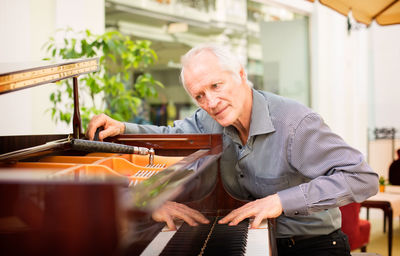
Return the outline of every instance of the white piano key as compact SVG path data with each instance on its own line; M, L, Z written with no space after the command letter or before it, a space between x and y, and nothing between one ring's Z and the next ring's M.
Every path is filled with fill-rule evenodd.
M266 228L260 228L258 229L249 229L248 232L246 251L245 255L248 256L260 256L258 255L268 256L269 254L269 238L268 229Z
M267 220L264 220L260 225L260 227L256 229L249 228L248 233L246 249L245 256L270 256L269 247L269 237ZM145 249L140 256L150 256L159 255L176 232L176 231L170 231L166 225L163 229L152 241ZM176 227L179 229L180 225Z
M176 230L171 230L166 226L164 226L160 233L155 237L152 241L145 249L140 256L152 256L159 255L165 247L170 239L171 239L176 232ZM178 220L176 221L175 222L176 228L179 229L181 227L182 221Z
M152 241L146 248L142 253L141 256L152 256L159 255L162 251L168 242L173 236L176 232L177 231L162 231L157 235L155 239L152 240Z

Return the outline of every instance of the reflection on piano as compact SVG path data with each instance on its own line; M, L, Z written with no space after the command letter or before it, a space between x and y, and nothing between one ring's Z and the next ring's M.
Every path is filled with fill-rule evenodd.
M154 163L150 165L148 156L133 154L96 152L90 153L75 149L71 146L70 139L82 139L78 102L75 102L75 115L72 135L44 135L0 136L0 255L144 255L152 250L151 244L158 243L160 235L173 232L163 232L164 223L155 223L151 218L152 212L168 200L183 202L209 216L223 216L244 203L228 195L223 188L222 182L219 178L219 159L222 149L221 134L196 134L167 135L157 134L135 135L122 135L107 139L107 142L155 149ZM97 61L92 59L27 69L4 73L0 72L0 93L7 93L11 91L71 77L76 85L78 75L96 70ZM260 236L255 235L258 244L266 250L269 255L276 255L273 220L268 220ZM223 228L217 225L213 229L216 234L222 230L225 239L232 240L228 234L235 233L234 228L242 228L238 233L246 247L247 255L253 255L250 243L244 236L251 237L257 230L247 230L248 222L235 227ZM210 236L209 245L229 244L212 238L213 234L207 231ZM202 243L203 252L213 250L213 245L208 248ZM74 94L78 100L77 85ZM172 252L175 246L167 246ZM67 66L71 72L65 72ZM17 150L18 154L9 154Z

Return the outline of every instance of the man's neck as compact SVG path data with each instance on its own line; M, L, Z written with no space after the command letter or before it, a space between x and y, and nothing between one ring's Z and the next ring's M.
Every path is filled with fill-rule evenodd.
M244 145L248 142L247 141L249 134L249 127L247 128L243 126L240 122L238 122L233 125L236 129L238 133L240 139L242 143L242 145Z
M239 135L239 137L242 143L244 146L247 142L249 135L251 119L252 110L253 98L252 91L250 90L251 95L248 104L244 104L243 109L244 107L243 114L233 125L237 130Z

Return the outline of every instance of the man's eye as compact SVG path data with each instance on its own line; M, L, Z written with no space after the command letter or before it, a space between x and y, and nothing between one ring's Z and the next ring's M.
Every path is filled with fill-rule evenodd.
M194 98L198 101L202 99L202 95L198 95Z
M212 85L213 88L218 88L219 86L219 84L217 83L215 83L213 84Z

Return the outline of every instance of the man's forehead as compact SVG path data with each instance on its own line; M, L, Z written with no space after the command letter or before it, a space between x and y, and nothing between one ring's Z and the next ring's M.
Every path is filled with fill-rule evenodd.
M199 87L211 85L210 84L221 82L222 78L221 72L210 72L205 75L201 75L200 73L193 74L195 73L189 74L187 75L191 76L189 78L190 81L188 81L191 86Z

